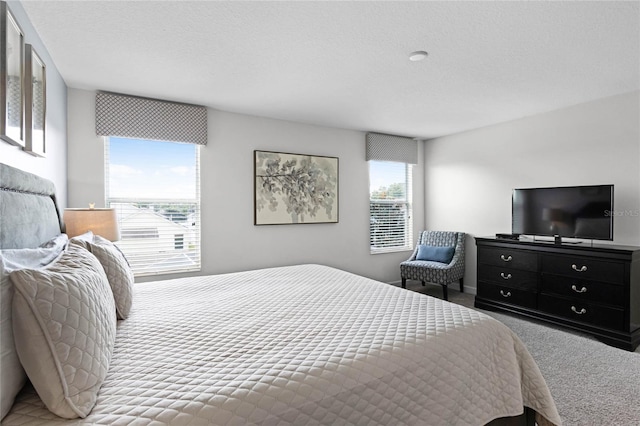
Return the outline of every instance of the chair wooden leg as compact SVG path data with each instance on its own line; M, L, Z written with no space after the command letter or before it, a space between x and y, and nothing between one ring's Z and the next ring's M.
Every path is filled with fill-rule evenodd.
M443 300L448 301L448 286L445 284L442 285L443 289Z
M460 278L460 292L463 293L464 291L463 278Z
M402 277L402 282L401 284L402 288L406 288L406 278Z
M421 281L423 287L424 286L426 285L425 281Z

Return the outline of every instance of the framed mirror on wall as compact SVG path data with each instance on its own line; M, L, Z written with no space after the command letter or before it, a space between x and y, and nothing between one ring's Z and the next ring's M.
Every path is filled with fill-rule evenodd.
M25 44L25 145L24 150L29 153L36 156L45 156L45 134L46 112L46 67L43 60L39 56L30 44Z
M25 148L24 103L25 98L24 73L24 34L8 7L6 2L2 1L0 5L0 51L1 62L0 69L0 113L0 138L14 145Z

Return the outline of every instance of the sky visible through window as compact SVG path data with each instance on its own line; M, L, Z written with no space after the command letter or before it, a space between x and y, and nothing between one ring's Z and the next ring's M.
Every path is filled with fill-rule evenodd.
M370 161L370 194L379 190L383 187L387 188L392 184L396 183L405 184L406 182L406 167L404 163L376 161Z
M109 198L165 199L170 200L174 199L187 200L196 198L196 154L197 146L192 144L109 137Z

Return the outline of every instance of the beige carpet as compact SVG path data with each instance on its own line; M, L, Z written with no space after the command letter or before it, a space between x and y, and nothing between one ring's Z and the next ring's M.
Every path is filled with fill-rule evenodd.
M559 412L566 426L573 425L640 425L640 347L633 353L606 345L589 336L511 314L486 311L482 311L504 323L516 333L526 345L542 371L556 403ZM457 292L457 284L449 287L449 301L473 308L474 295ZM429 285L422 287L420 282L408 281L407 289L442 298L441 286Z

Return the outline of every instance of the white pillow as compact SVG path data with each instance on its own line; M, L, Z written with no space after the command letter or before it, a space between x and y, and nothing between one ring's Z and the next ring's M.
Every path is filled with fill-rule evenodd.
M77 241L92 242L94 238L94 235L92 231L88 231L84 233L71 238L69 241Z
M29 378L40 397L49 410L60 417L69 418L86 417L95 404L98 392L107 373L115 340L116 320L114 299L103 269L97 259L90 253L78 245L70 244L67 249L55 262L44 269L36 270L23 269L13 272L10 277L15 287L13 302L13 325L16 348L21 362Z
M25 268L38 268L46 266L59 256L68 240L66 233L60 235L45 243L41 247L32 249L10 249L0 250L0 380L0 419L4 418L13 404L14 400L26 381L26 375L22 366L19 361L14 342L12 323L12 301L14 293L14 288L9 278L9 274L15 270Z
M91 240L82 240L72 239L69 244L78 244L89 250L100 262L105 271L115 299L116 309L118 319L126 319L130 313L133 297L133 288L134 278L133 273L123 253L110 241L96 234Z

